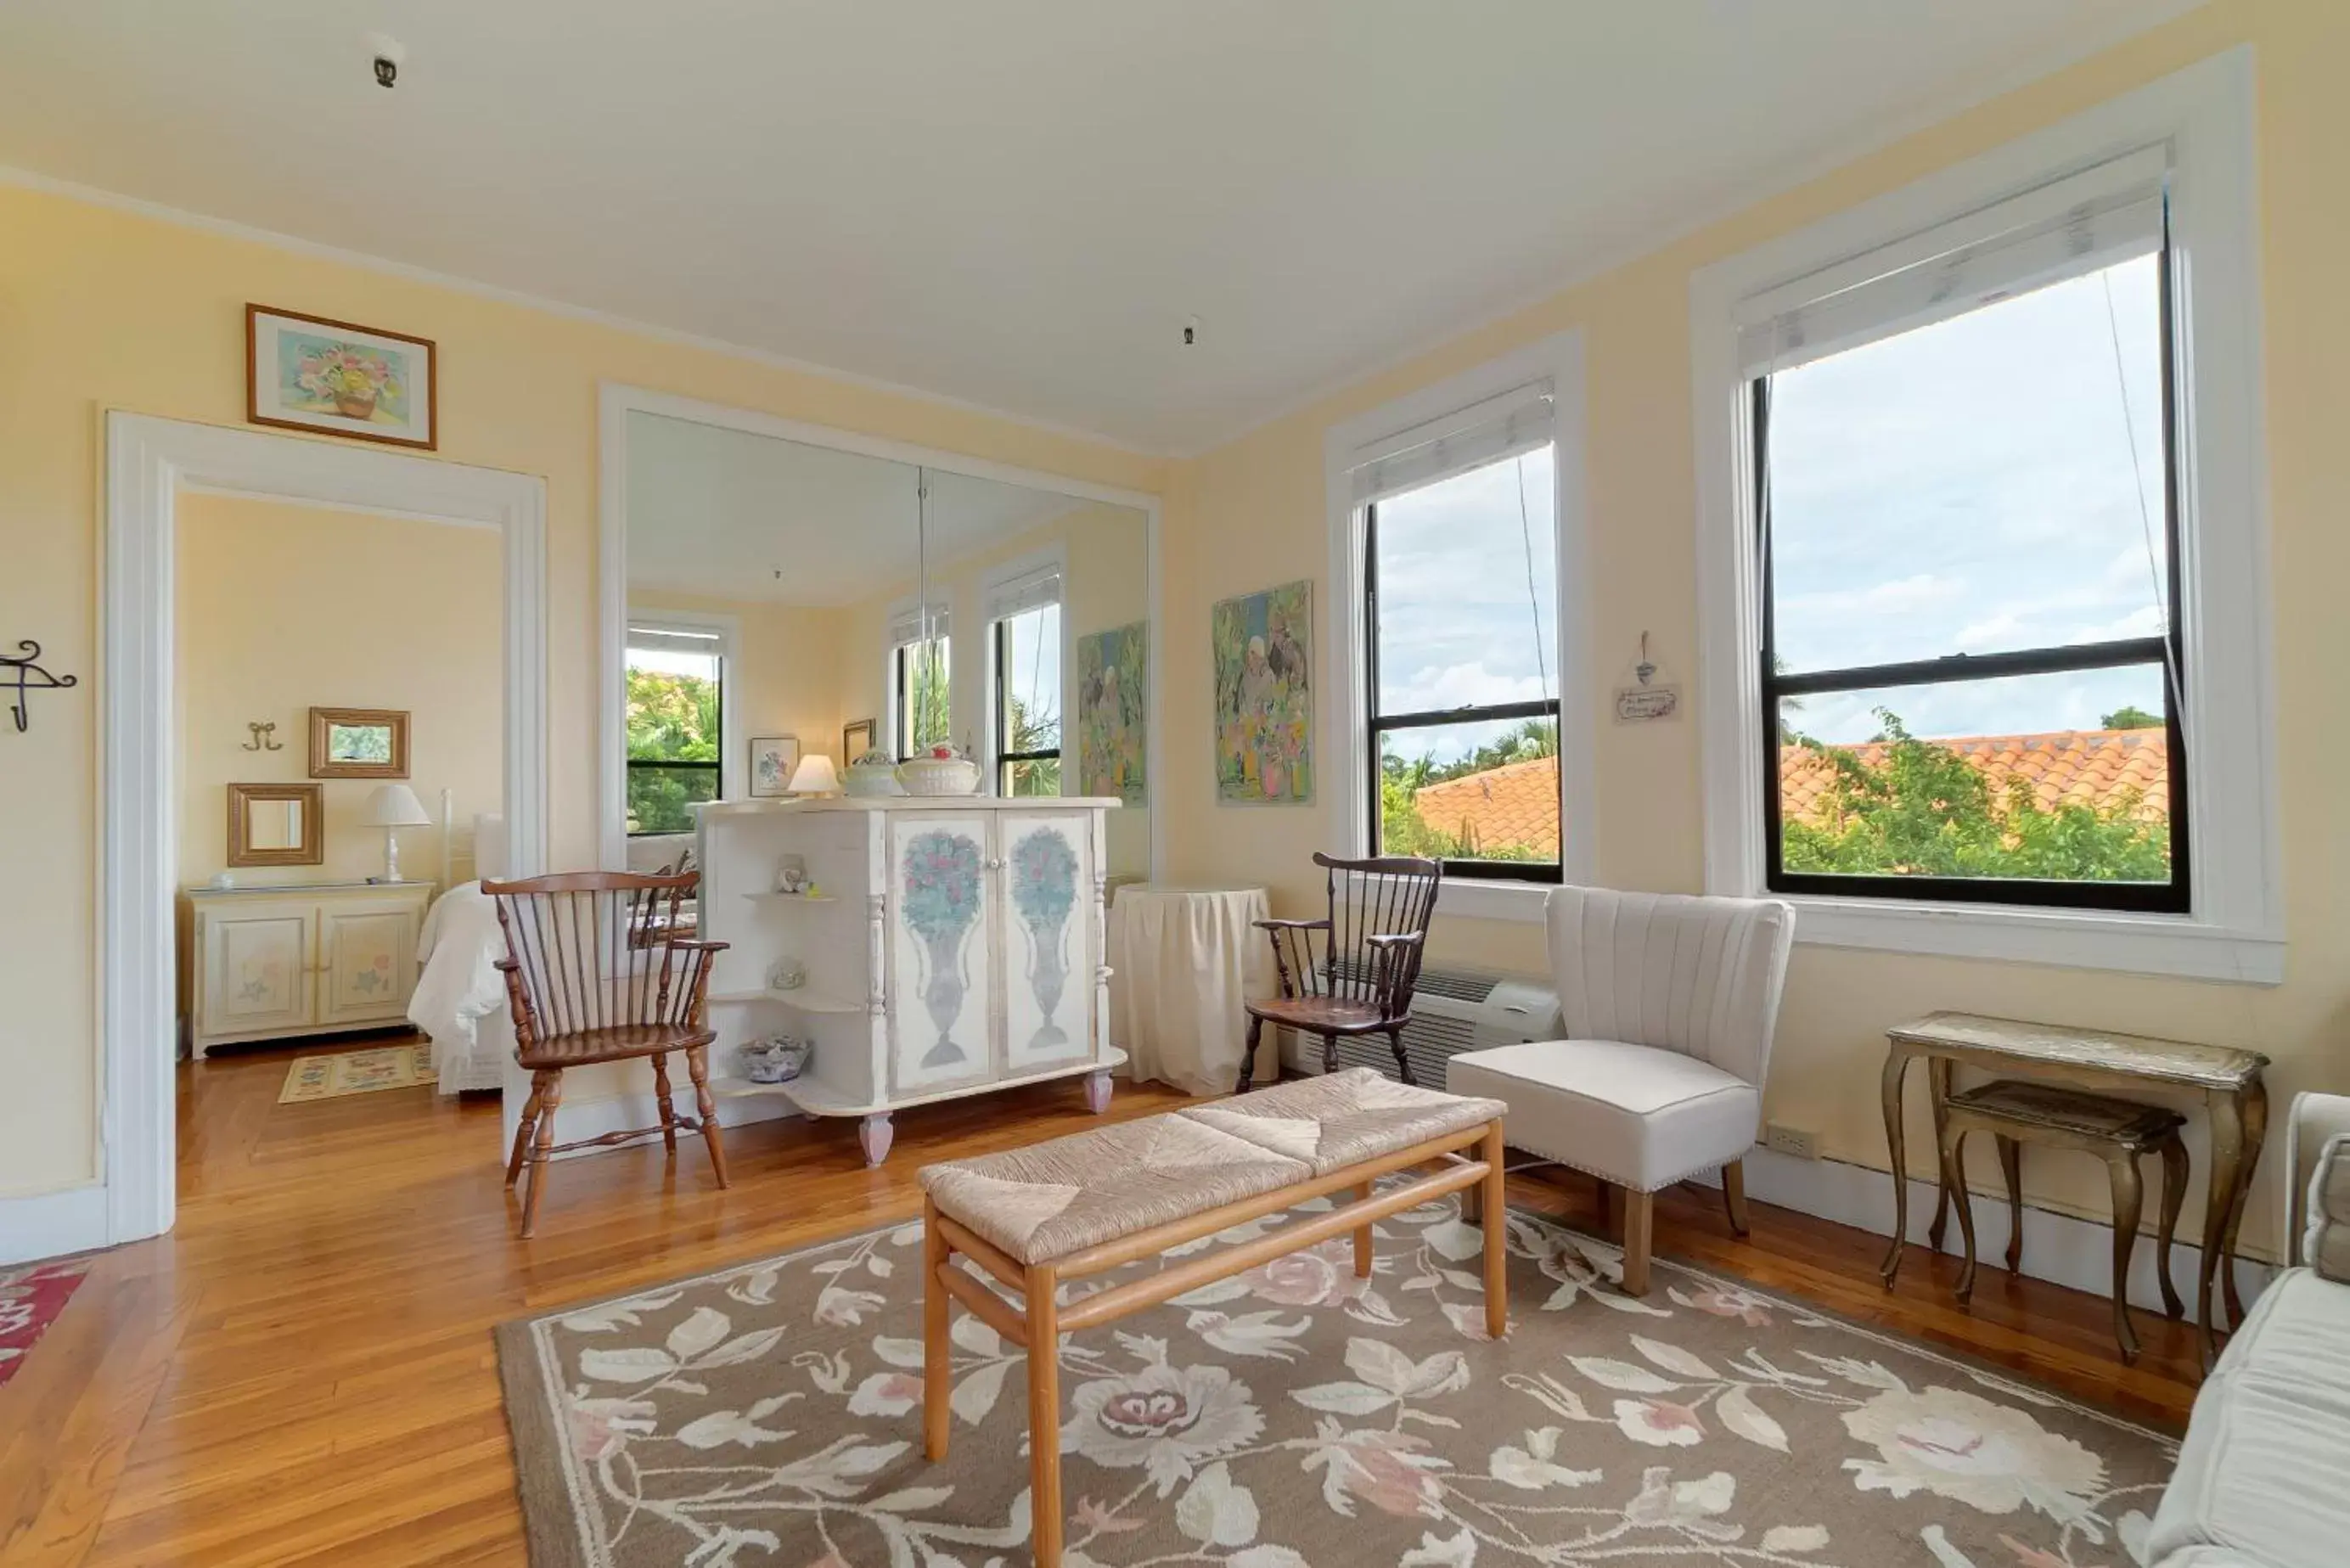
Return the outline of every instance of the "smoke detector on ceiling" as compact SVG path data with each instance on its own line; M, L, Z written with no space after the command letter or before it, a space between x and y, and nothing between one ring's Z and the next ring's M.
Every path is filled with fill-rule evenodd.
M380 87L390 90L396 86L399 70L407 57L405 47L395 38L384 33L368 33L361 40L371 55L374 78Z

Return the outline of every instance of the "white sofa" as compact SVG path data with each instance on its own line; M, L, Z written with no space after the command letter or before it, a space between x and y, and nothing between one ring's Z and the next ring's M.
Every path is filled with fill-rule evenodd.
M2350 1136L2350 1096L2303 1094L2292 1106L2283 1155L2291 1195L2282 1254L2291 1264L2261 1296L2229 1342L2198 1396L2179 1460L2148 1534L2151 1568L2337 1568L2350 1562L2350 1147L2338 1151L2331 1173L2317 1170L2330 1138Z

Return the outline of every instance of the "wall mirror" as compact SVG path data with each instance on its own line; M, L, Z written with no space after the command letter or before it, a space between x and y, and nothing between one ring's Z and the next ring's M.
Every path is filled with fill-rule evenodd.
M232 784L227 785L228 815L226 864L232 867L320 865L324 860L322 786L317 784Z
M700 802L749 795L750 740L785 733L845 766L866 742L899 759L949 741L981 765L982 793L1010 796L1107 795L1122 802L1107 821L1109 875L1120 880L1151 874L1151 518L1146 510L1029 483L868 454L719 423L630 409L624 416L626 633L620 641L626 858L649 865L671 859Z

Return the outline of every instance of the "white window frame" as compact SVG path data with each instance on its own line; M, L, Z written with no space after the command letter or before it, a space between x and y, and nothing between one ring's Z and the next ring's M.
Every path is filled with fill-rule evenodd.
M1069 600L1069 571L1066 544L1056 544L990 568L979 584L979 600L985 617L983 630L985 665L982 673L983 760L985 770L982 793L993 795L1000 790L1000 715L997 710L996 627L1008 617L996 614L995 600L1003 590L1048 573L1056 580L1054 601L1059 607L1062 737L1062 781L1065 794L1073 780L1073 738L1075 639Z
M749 794L748 745L738 720L740 622L738 617L726 613L629 607L622 626L621 658L625 669L628 632L639 627L648 630L716 636L721 661L721 713L720 799L743 799Z
M1594 767L1593 680L1588 641L1584 347L1580 329L1570 329L1335 425L1325 435L1330 590L1322 607L1321 666L1326 677L1317 742L1329 834L1345 854L1367 854L1370 840L1363 597L1364 509L1354 500L1354 471L1395 449L1398 440L1534 382L1548 380L1553 393L1554 537L1556 557L1562 877L1568 885L1592 881L1597 790ZM1438 913L1534 922L1541 920L1551 883L1461 877L1443 881Z
M2283 979L2284 929L2274 738L2251 53L2227 52L2041 131L1696 273L1691 285L1707 891L1736 896L1765 895L1757 538L1751 486L1751 403L1738 367L1736 317L1741 303L2074 172L2146 148L2169 155L2180 583L2174 589L2189 663L2184 680L2193 909L2186 916L1797 895L1797 940L1828 945L2266 983Z

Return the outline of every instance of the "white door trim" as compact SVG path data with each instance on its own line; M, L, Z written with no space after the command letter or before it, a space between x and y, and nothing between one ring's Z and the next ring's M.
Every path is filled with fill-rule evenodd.
M625 696L622 672L627 601L627 422L629 413L645 413L1014 484L1139 511L1146 518L1149 681L1146 750L1150 819L1150 875L1165 875L1167 815L1164 805L1165 632L1163 623L1162 503L1161 497L879 436L778 417L613 381L599 385L598 511L599 717L597 762L598 818L601 864L609 869L625 867Z
M118 1243L168 1231L175 1213L174 1040L174 903L177 877L173 659L174 498L182 487L495 529L504 539L504 794L512 876L539 872L546 858L546 491L541 478L335 441L195 423L115 410L106 414L105 526L100 638L100 810L98 1013L103 1066L99 1126L103 1231L77 1239L80 1247Z

